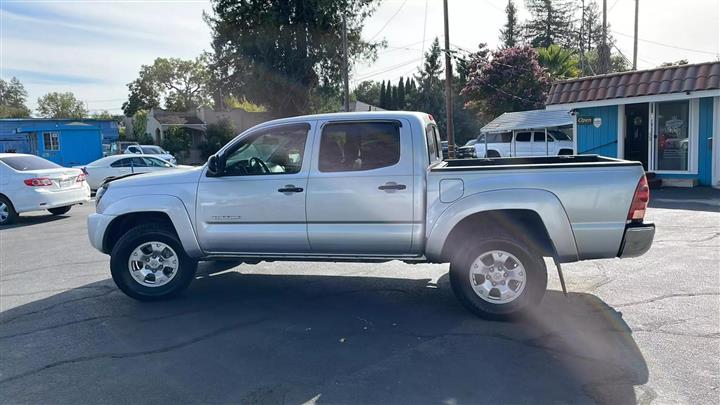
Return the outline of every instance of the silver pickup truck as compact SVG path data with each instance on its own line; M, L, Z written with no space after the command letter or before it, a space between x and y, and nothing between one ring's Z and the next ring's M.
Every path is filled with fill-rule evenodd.
M373 262L395 260L410 262L450 263L450 280L455 294L468 309L485 318L501 319L539 302L546 288L547 272L544 258L552 258L561 277L560 264L591 259L639 256L648 250L654 237L654 225L642 222L650 195L641 163L591 156L442 160L438 128L430 115L412 112L370 112L306 116L266 122L242 133L209 159L205 166L182 172L147 174L115 180L97 191L97 212L88 218L89 239L95 248L111 256L111 274L118 287L129 296L145 301L169 297L186 288L194 277L198 261L234 259L249 262L285 260Z

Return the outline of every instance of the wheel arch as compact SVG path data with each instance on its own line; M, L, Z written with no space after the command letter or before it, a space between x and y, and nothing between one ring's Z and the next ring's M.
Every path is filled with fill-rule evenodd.
M115 202L104 208L103 214L110 215L115 217L108 225L103 235L102 250L106 253L111 252L115 242L130 229L138 225L149 223L156 223L174 232L178 237L187 255L193 258L202 257L202 251L197 240L190 216L181 200L176 197L167 195L152 195L148 196L129 197Z
M477 193L461 199L446 208L440 216L429 225L429 233L427 238L426 255L430 260L444 262L448 260L449 249L463 239L481 229L489 227L501 228L514 234L518 234L534 246L536 250L544 255L556 257L562 262L578 261L578 251L571 225L563 206L557 197L548 191L535 189L506 189Z

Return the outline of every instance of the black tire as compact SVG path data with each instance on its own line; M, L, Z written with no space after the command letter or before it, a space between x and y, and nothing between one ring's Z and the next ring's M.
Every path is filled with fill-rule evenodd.
M452 254L450 269L450 280L453 291L458 300L468 309L481 318L492 320L508 320L520 314L524 310L536 307L541 301L547 286L547 270L542 257L528 249L525 244L508 234L501 233L493 235L481 236L463 245ZM513 300L507 303L492 303L482 298L474 291L470 277L470 271L474 261L485 253L493 250L504 251L513 255L520 261L526 272L525 286L521 293Z
M71 210L72 206L63 206L65 207L60 207L48 209L48 210L51 214L56 216L65 214Z
M0 204L4 204L7 208L8 216L4 219L0 218L0 226L5 225L10 225L16 222L19 215L15 210L13 205L7 197L0 195Z
M175 296L187 288L194 278L197 267L197 261L187 256L176 234L172 231L153 224L137 226L131 229L118 240L112 250L110 263L112 278L119 289L132 298L142 301L151 301L167 299ZM161 286L153 287L144 286L134 279L130 272L128 263L133 250L142 244L155 241L165 243L175 251L179 261L177 273L168 283Z
M494 150L490 150L486 152L486 157L489 158L497 158L501 157L499 153L500 152L498 152Z
M558 154L558 155L563 156L569 155L573 155L573 150L567 149L561 149Z

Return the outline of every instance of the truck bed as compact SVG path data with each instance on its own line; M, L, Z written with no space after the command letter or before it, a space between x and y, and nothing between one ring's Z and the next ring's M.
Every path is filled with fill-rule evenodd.
M502 158L458 159L448 160L444 161L432 168L431 171L437 171L441 172L450 171L466 171L488 169L549 169L554 168L563 169L577 167L585 168L590 167L625 166L636 166L641 165L641 163L605 157L597 155L564 155L562 156L522 157Z

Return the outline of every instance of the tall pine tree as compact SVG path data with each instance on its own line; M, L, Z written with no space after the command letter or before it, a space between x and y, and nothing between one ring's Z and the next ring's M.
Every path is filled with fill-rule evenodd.
M380 99L379 107L383 109L387 109L387 105L386 90L385 82L383 79L380 89L380 94L379 101Z
M530 19L525 25L527 37L533 47L546 47L555 44L567 47L574 45L574 40L573 17L574 7L569 0L526 0L526 6L531 15Z
M500 32L500 39L502 43L502 47L508 48L518 45L520 30L518 24L517 9L513 0L508 0L508 3L505 9L507 18L506 22Z
M397 87L398 91L398 101L397 99L398 106L397 106L399 110L404 110L406 109L405 92L405 88L404 81L403 77L400 77Z

